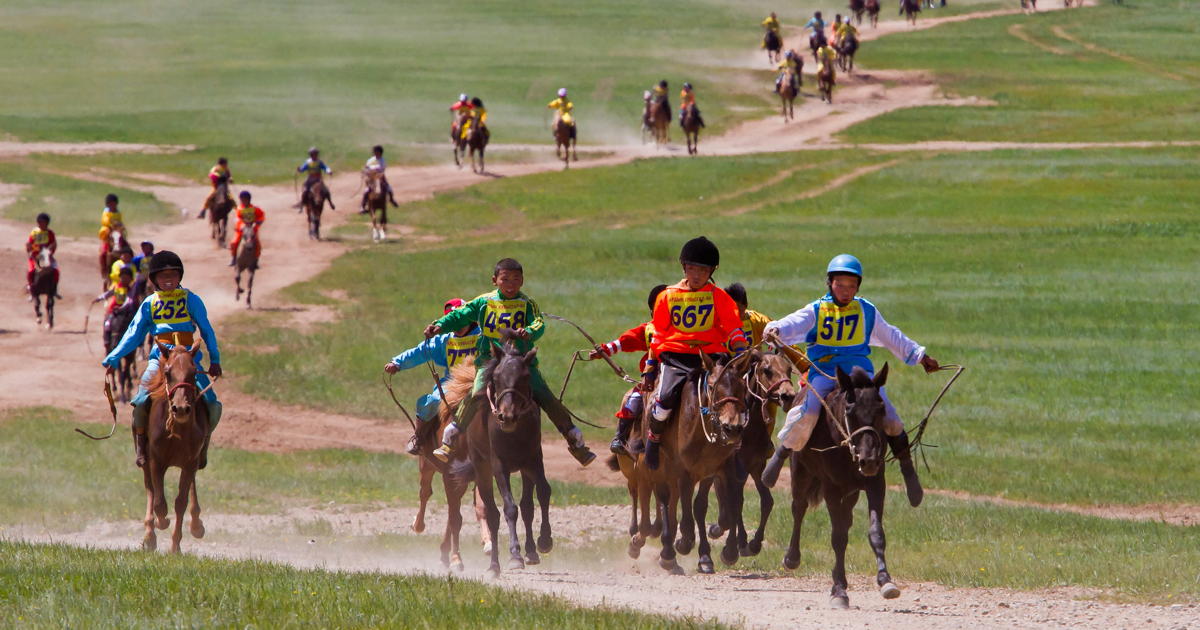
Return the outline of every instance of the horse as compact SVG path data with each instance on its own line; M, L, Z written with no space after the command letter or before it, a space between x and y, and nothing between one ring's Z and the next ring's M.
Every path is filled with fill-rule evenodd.
M664 99L659 100L647 99L643 119L651 131L657 146L661 146L669 141L669 129L671 121L670 112Z
M920 0L901 0L901 11L904 15L906 20L914 27L916 24L918 13L921 11Z
M241 231L241 239L235 261L235 280L236 290L235 301L240 300L243 290L241 286L241 275L245 270L249 273L247 286L245 290L247 310L252 308L252 290L255 274L258 267L259 255L257 251L258 244L255 223L243 223Z
M695 155L698 153L698 140L701 127L699 115L696 113L695 106L685 106L683 116L680 123L684 133L689 155Z
M383 177L380 171L363 171L364 185L367 190L365 206L370 215L372 240L377 243L386 240L387 214L387 196L383 186Z
M208 409L195 383L196 369L194 358L200 344L199 337L192 347L176 344L169 349L156 339L160 355L160 370L148 385L151 395L151 407L149 416L147 458L143 470L147 499L147 509L144 521L145 533L141 548L152 552L157 544L154 528L166 529L169 525L164 489L164 475L168 467L177 467L181 469L177 495L174 502L176 520L170 549L170 553L179 553L184 512L190 507L190 533L196 539L204 538L205 530L201 519L195 480L201 454L209 429Z
M883 526L883 513L886 494L884 467L885 445L884 431L885 407L880 390L886 383L888 368L886 364L873 378L858 366L848 375L838 367L835 373L839 387L827 395L818 421L806 448L791 455L793 529L783 564L785 568L794 569L800 565L799 536L806 511L824 499L831 521L831 545L835 554L830 604L835 608L848 608L845 554L854 508L862 491L866 490L869 518L868 538L877 562L877 583L884 598L893 599L901 594L888 572L884 554L886 544Z
M778 63L781 57L783 48L783 42L781 36L773 30L768 29L764 35L763 46L767 52L767 57L769 65L774 65Z
M336 209L328 189L323 181L317 181L302 195L301 204L306 214L308 222L310 239L320 241L320 221L325 203L328 202L331 209Z
M484 157L486 148L490 140L490 132L487 127L481 124L472 124L472 125L467 137L467 143L473 172L484 175L485 169ZM476 164L476 154L478 154L478 167Z
M122 229L110 229L107 238L103 239L100 247L98 260L99 264L99 270L102 281L101 292L107 290L110 280L111 267L119 257L118 252L129 246Z
M827 39L823 29L821 30L816 30L810 35L809 40L810 50L814 59L814 63L819 63L818 57L817 55L820 48L826 45Z
M57 282L55 278L55 270L52 266L50 251L48 247L42 247L35 259L35 270L30 290L38 326L43 323L42 306L42 296L45 296L45 304L48 329L52 329L54 324L54 309L57 293Z
M825 65L817 74L818 90L822 100L832 105L832 90L835 84L834 75L834 70L832 65Z
M800 61L799 56L795 56L798 62L798 67L794 73L790 68L784 71L784 76L780 83L778 92L781 98L781 111L785 124L794 118L794 101L799 92L799 86L801 82L801 76L802 61Z
M554 548L549 517L550 486L546 478L541 445L540 408L533 398L529 367L536 358L537 349L524 353L517 351L506 329L503 345L493 342L494 356L488 366L488 374L483 394L486 403L467 431L471 463L474 468L476 486L484 507L490 536L494 543L498 543L499 514L493 492L493 479L502 498L509 531L510 570L540 563L539 553L548 553ZM517 526L518 508L510 483L510 475L515 472L521 473L522 485L520 511L525 527L525 557L522 558ZM535 488L541 513L540 531L535 546L533 536L533 495ZM500 573L498 544L492 544L489 572L495 577Z
M553 132L556 144L556 156L564 160L564 169L568 169L571 159L578 161L577 152L575 152L576 138L576 126L560 118L555 125Z
M223 179L217 185L209 203L202 212L207 211L210 225L210 236L217 241L218 248L225 248L226 243L228 218L235 205L233 199L228 192L228 181Z
M641 418L638 418L631 430L625 454L617 455L612 455L605 461L609 468L615 472L621 472L626 481L626 486L631 502L631 519L628 531L629 537L634 537L639 532L639 474L637 468L636 454L644 450L645 444L644 436L645 432L641 427ZM651 531L649 535L654 536L662 535L662 504L656 501L656 512L650 527ZM628 552L635 560L640 554L640 547L629 546ZM625 408L627 401L633 390L629 390L622 399L622 408Z
M848 8L853 15L856 24L861 25L863 13L866 9L866 4L864 0L849 0Z
M105 350L107 355L117 346L137 312L139 303L131 295L124 305L113 310L102 331ZM115 376L114 390L118 390L121 403L128 403L131 399L131 395L135 388L135 378L137 373L136 354L131 352L119 360Z
M865 0L865 5L869 20L872 28L877 28L879 15L881 9L879 0Z
M461 169L465 160L468 146L466 135L472 123L472 119L464 115L455 129L452 129L452 137L451 135L453 157L456 165Z
M701 352L702 371L698 383L687 384L674 418L662 431L661 459L657 470L649 470L643 453L638 455L640 519L638 531L629 542L629 555L635 557L652 530L649 518L649 502L652 488L663 508L662 548L658 565L672 574L682 574L675 555L689 553L699 536L698 572L708 574L715 572L705 522L708 505L708 493L716 476L724 475L726 492L720 498L734 514L742 509L742 488L732 481L736 476L733 457L747 423L746 386L744 379L751 358L749 352L722 364ZM729 566L737 562L738 552L735 537L729 536L721 553L721 561ZM648 427L654 422L649 415L652 405L647 405L643 415L643 426Z
M451 379L444 384L445 398L439 406L438 421L423 422L418 429L418 441L421 451L419 462L419 507L411 526L412 531L419 534L425 530L425 515L427 504L433 493L432 481L435 474L441 473L447 504L448 518L440 549L442 565L460 573L464 570L459 543L462 524L461 507L462 499L475 477L469 455L469 449L459 448L452 453L449 461L444 463L431 455L437 445L438 437L453 420L458 406L470 393L474 379L474 366L460 365L451 370ZM485 553L491 553L493 545L492 533L486 525L486 514L477 489L473 494L476 519L480 525L481 541ZM460 436L459 440L465 440L468 436Z
M854 65L854 57L859 45L857 38L851 35L848 35L837 48L838 55L837 62L840 68L848 74L852 73Z

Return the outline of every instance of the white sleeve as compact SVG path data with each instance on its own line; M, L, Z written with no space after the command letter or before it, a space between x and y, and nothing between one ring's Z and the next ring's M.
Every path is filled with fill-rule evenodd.
M764 327L764 336L769 332L773 332L786 344L793 345L805 342L807 333L815 327L815 316L812 304L807 304L803 307L779 320L772 321Z
M909 338L898 328L887 323L877 308L876 310L875 323L871 334L870 345L884 347L907 365L912 366L917 364L925 355L925 348Z

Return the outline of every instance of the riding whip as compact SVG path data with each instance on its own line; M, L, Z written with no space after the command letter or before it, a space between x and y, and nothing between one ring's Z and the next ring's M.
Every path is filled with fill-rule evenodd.
M79 428L73 429L77 432L92 440L98 441L108 439L114 434L117 423L117 410L110 384L106 378L104 386L104 393L108 402L111 415L112 415L112 425L108 434L100 437L94 436Z

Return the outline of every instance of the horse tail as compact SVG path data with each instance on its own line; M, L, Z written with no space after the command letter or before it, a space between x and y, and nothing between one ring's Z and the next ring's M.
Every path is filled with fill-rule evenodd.
M808 481L808 487L804 489L804 497L808 504L810 509L819 506L822 500L821 489L821 482L816 476L812 476Z
M620 464L618 458L618 456L614 454L609 456L605 461L606 464L610 470L615 471L620 471Z

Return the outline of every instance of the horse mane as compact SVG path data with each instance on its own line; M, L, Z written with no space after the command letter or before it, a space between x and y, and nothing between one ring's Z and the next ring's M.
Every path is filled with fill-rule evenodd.
M866 370L859 366L855 366L852 370L849 376L852 383L855 388L873 388L874 386L873 380Z
M450 379L443 383L442 388L446 398L439 407L439 422L451 419L458 406L471 392L475 378L475 367L468 363L454 366L450 372Z

